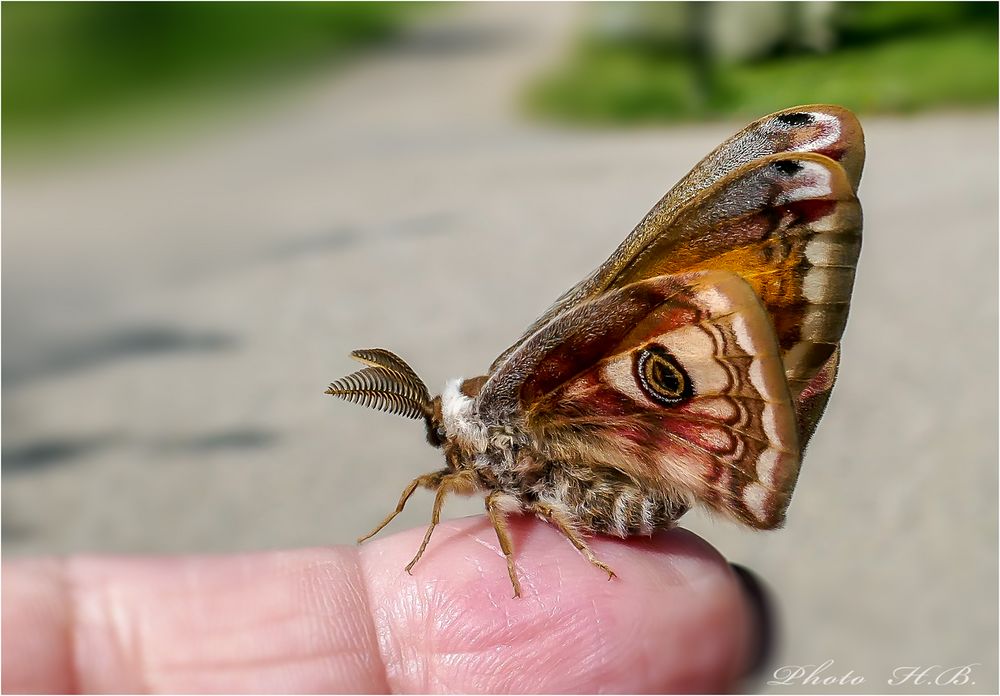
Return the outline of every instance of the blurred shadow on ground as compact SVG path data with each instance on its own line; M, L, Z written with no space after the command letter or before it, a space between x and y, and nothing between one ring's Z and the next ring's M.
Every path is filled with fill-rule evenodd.
M41 439L30 443L3 448L2 453L4 476L67 463L74 459L108 447L120 438L113 435L100 435L100 436L80 438L57 437Z
M5 447L2 451L4 477L71 463L75 459L93 454L125 443L126 436L108 433L96 436L75 438L67 437L50 437ZM273 446L280 438L277 431L262 428L239 427L210 432L187 437L176 437L151 440L142 444L155 454L174 454L205 455L223 451L261 449Z
M192 332L165 326L150 325L117 329L105 335L52 345L36 345L36 349L29 353L21 353L18 359L3 362L3 380L6 387L17 386L33 379L48 377L99 367L126 358L140 358L178 352L212 352L232 349L236 343L233 337L219 332Z
M151 447L159 453L168 452L172 453L177 452L195 454L209 454L216 451L257 449L271 446L278 441L279 437L276 431L258 428L236 428L228 430L223 430L187 438L177 438L160 442L151 443Z
M371 243L384 239L392 239L404 237L427 237L450 233L450 227L454 216L442 214L432 214L423 216L408 218L381 225L364 227L348 226L339 227L329 231L296 238L272 246L269 253L265 254L265 261L280 258L293 257L327 251L342 251L362 244Z

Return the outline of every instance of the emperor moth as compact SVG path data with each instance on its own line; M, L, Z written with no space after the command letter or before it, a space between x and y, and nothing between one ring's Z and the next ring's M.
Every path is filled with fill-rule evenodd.
M826 407L836 377L861 241L862 211L856 194L865 156L862 128L853 113L833 105L810 105L787 109L757 120L721 144L680 181L651 210L604 263L554 302L480 377L450 380L435 398L408 363L385 349L358 350L350 354L367 367L332 383L326 393L425 422L428 442L444 451L445 467L410 481L396 507L362 542L386 527L419 486L436 492L431 523L408 572L426 549L448 493L485 492L486 511L496 531L516 597L521 593L506 516L519 511L534 514L558 528L591 563L613 576L614 571L595 556L586 542L587 534L646 535L670 527L696 503L756 529L781 527L796 483L802 454Z

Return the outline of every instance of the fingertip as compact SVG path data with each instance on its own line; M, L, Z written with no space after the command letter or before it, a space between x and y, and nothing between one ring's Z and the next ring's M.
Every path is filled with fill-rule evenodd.
M522 596L513 600L505 562L492 528L486 518L470 518L441 524L411 578L400 571L420 541L422 530L414 530L380 540L362 551L363 564L368 573L379 635L393 637L382 644L393 690L429 690L435 686L424 679L432 675L450 690L543 691L698 691L731 689L745 670L751 653L752 615L736 575L715 548L689 531L677 530L624 542L600 536L588 540L597 557L615 570L615 578L589 563L555 528L533 519L511 517L510 524Z

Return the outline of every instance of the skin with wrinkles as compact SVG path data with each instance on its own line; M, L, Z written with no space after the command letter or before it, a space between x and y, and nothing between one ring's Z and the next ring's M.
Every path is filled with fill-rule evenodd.
M683 529L625 542L598 537L593 543L620 571L613 584L585 565L571 562L576 551L552 527L524 518L512 519L512 535L527 550L522 563L524 601L510 602L506 577L493 571L501 556L491 525L482 517L442 523L439 542L427 552L436 559L408 575L399 569L422 532L413 529L359 549L345 546L217 557L30 559L3 563L3 692L47 692L632 692L726 691L737 688L752 651L752 612L730 567L707 543Z

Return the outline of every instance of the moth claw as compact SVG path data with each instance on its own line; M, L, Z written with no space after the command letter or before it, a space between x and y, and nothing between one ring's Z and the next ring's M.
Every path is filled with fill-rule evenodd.
M599 561L593 560L593 564L599 568L605 571L608 575L608 582L619 576L611 569L611 567L604 563Z
M521 598L521 587L519 582L516 578L516 576L511 576L512 584L514 593L513 598Z

